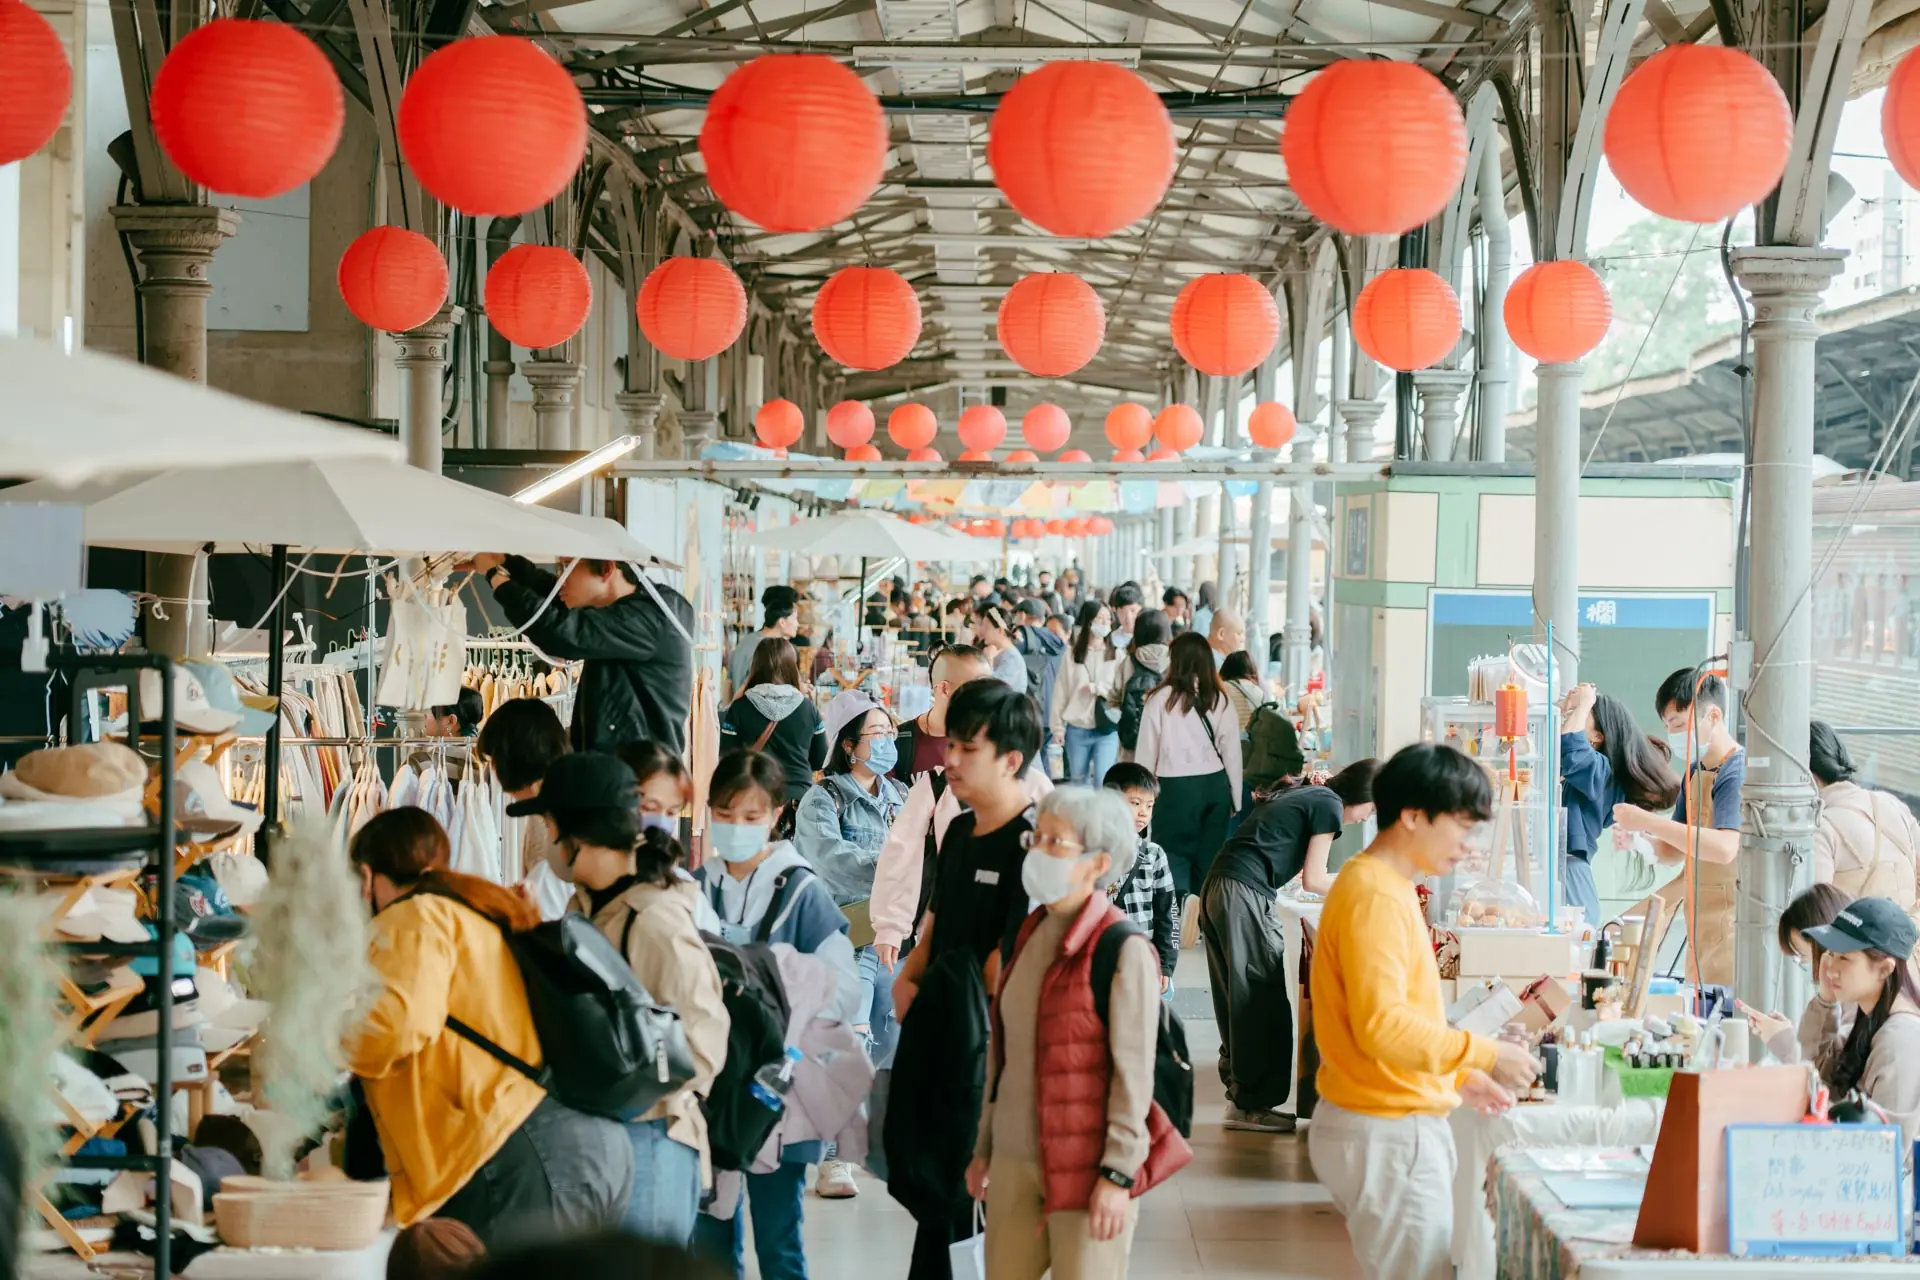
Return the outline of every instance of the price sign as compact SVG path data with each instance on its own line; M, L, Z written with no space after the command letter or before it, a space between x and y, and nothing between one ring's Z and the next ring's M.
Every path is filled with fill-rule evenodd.
M1901 1131L1897 1126L1823 1125L1731 1125L1727 1127L1729 1252L1735 1255L1808 1256L1905 1253L1901 1185Z

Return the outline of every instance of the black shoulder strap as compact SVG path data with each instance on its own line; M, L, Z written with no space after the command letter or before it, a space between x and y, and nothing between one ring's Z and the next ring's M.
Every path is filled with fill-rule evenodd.
M1003 979L1009 970L1019 943L1020 934L1028 918L1025 914L1013 916L1003 936L1000 947L1001 973ZM996 993L988 992L990 997Z
M929 771L929 786L934 801L936 805L945 793L947 781L943 767L939 770Z
M787 869L780 873L773 884L768 906L755 930L754 939L755 944L764 944L768 942L784 906L786 893L790 883L804 868L796 866Z
M551 1091L551 1074L543 1069L537 1069L472 1028L459 1019L449 1015L446 1020L447 1028L469 1041L511 1069Z
M639 912L629 903L629 915L622 932L620 947L621 958L630 964L630 938Z
M1129 920L1119 920L1109 925L1096 941L1091 963L1090 982L1097 1012L1103 1024L1108 1020L1110 988L1116 973L1121 950L1128 938L1145 936L1139 928Z

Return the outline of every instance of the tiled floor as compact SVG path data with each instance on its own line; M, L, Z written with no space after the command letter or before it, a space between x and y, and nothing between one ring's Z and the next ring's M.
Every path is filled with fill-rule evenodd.
M1145 1197L1131 1258L1131 1274L1144 1280L1194 1276L1214 1280L1345 1280L1358 1274L1343 1222L1311 1175L1304 1136L1279 1136L1225 1131L1219 1124L1225 1102L1216 1070L1218 1035L1211 1018L1187 1018L1186 1026L1198 1069L1193 1163L1173 1180ZM805 1209L810 1273L826 1280L895 1280L905 1274L915 1226L910 1216L886 1195L884 1185L862 1173L860 1198L830 1203L809 1195ZM1207 976L1201 951L1184 952L1176 985L1204 990Z

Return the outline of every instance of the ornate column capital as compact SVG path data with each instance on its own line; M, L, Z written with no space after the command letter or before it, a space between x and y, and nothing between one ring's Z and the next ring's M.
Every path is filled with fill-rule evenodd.
M537 359L526 361L521 368L522 375L532 387L536 412L543 410L570 410L579 384L581 366L574 362Z
M1375 429L1385 410L1384 403L1373 400L1343 399L1335 402L1333 406L1345 428L1345 460L1350 461L1363 461L1372 458L1375 444Z
M1435 461L1452 461L1455 457L1460 411L1460 397L1472 380L1472 373L1455 369L1425 369L1412 374L1414 385L1421 398L1421 421L1428 457Z
M667 398L659 392L627 392L616 393L615 404L624 416L628 433L638 437L641 442L634 454L637 460L649 461L658 457L659 419Z
M683 457L690 460L699 458L706 444L714 438L718 415L712 411L700 410L683 410L677 416L682 436L682 447Z
M126 233L145 270L141 289L169 288L211 293L208 271L213 253L240 228L241 216L232 210L206 205L136 205L111 208L117 231Z
M1756 332L1764 326L1779 331L1784 325L1809 337L1815 336L1814 320L1823 291L1844 268L1847 251L1797 246L1759 246L1734 250L1731 254L1734 274L1751 298Z
M463 308L450 305L443 308L430 320L414 329L393 335L399 347L396 364L401 367L443 366L449 355L453 328L464 316Z

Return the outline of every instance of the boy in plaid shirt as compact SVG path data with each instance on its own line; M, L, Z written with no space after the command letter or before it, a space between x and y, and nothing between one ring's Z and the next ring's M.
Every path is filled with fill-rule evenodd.
M1161 991L1169 994L1178 956L1176 936L1175 886L1166 852L1146 834L1151 822L1159 788L1157 777L1145 767L1128 761L1111 765L1103 780L1103 788L1120 792L1131 807L1140 848L1129 874L1109 890L1111 897L1132 922L1149 936L1160 958L1162 972Z

